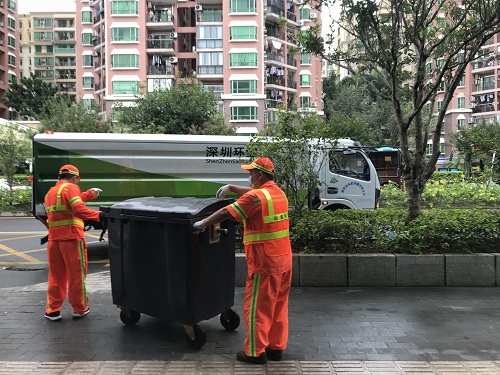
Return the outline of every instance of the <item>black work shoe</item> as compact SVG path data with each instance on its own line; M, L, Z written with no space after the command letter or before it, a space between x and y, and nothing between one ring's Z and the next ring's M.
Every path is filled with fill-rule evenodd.
M266 353L262 353L261 355L257 357L247 356L245 352L243 351L239 351L241 352L238 352L236 357L238 361L245 362L255 364L266 364L267 362Z
M59 310L55 312L49 313L45 313L45 318L49 319L51 321L57 321L62 319L62 317Z
M266 354L268 359L274 361L281 361L282 357L283 350L275 350L268 348L266 348Z

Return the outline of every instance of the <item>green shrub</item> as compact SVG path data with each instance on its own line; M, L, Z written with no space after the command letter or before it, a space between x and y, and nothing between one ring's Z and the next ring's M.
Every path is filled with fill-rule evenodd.
M7 211L9 212L30 211L32 208L32 193L31 189L27 190L19 190L11 192L7 189L0 189L0 212L3 211L3 212Z

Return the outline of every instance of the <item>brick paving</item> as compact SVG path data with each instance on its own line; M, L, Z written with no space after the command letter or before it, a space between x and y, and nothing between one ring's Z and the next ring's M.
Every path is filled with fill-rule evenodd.
M46 284L0 289L0 374L250 374L500 374L500 301L498 288L292 288L290 307L290 340L282 362L270 362L265 366L249 366L235 361L235 353L243 347L244 331L242 324L235 332L224 331L217 317L198 323L208 337L205 346L199 350L193 350L186 345L184 331L181 325L143 315L136 326L126 326L121 323L118 308L112 304L109 275L108 271L88 275L91 315L79 320L72 320L70 306L65 302L62 321L50 322L43 318ZM235 309L241 316L243 288L236 288Z

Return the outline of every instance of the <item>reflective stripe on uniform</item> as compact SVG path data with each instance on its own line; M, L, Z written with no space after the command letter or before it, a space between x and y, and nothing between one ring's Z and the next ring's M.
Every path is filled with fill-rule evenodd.
M277 214L277 216L274 212L274 206L271 195L270 194L267 189L261 189L262 192L265 196L267 200L268 212L269 215L263 217L264 223L268 223L275 222L288 219L288 212L285 212L281 214Z
M244 219L248 218L248 216L242 207L236 202L232 204L231 205L236 212Z
M68 185L70 183L63 183L59 188L57 192L56 200L56 204L51 206L48 206L46 209L47 212L66 211L67 210L67 206L61 204L61 193L64 187Z
M79 240L78 243L79 254L80 266L81 277L82 287L82 296L83 305L87 307L87 298L88 298L87 294L86 285L85 264L85 250L83 241Z
M249 356L255 357L257 356L256 349L256 323L257 307L258 295L260 283L260 274L254 274L253 279L251 296L248 320L248 328L249 350Z
M74 219L61 220L57 221L49 222L48 223L49 228L62 226L69 225L77 225L81 227L84 227L84 224L82 220L74 218Z
M288 229L280 231L267 233L263 233L249 234L244 236L243 242L246 243L258 241L262 241L278 239L283 238L289 236L289 231Z
M73 198L68 202L71 207L75 202L80 201L81 201L81 198L78 196L77 196Z

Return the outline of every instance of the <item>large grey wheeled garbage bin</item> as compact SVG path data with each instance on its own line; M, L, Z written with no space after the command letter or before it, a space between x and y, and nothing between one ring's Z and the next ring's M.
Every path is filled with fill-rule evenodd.
M228 330L234 330L239 326L240 318L231 308L234 304L235 259L234 251L235 243L235 231L234 222L230 220L208 228L203 232L195 232L192 227L193 223L232 203L232 199L208 199L157 197L146 197L127 200L109 207L101 207L102 215L108 218L109 255L113 303L121 308L120 319L126 324L134 324L139 321L141 313L183 324L188 344L194 348L201 348L206 340L205 334L196 323L213 317L219 314L222 325Z

